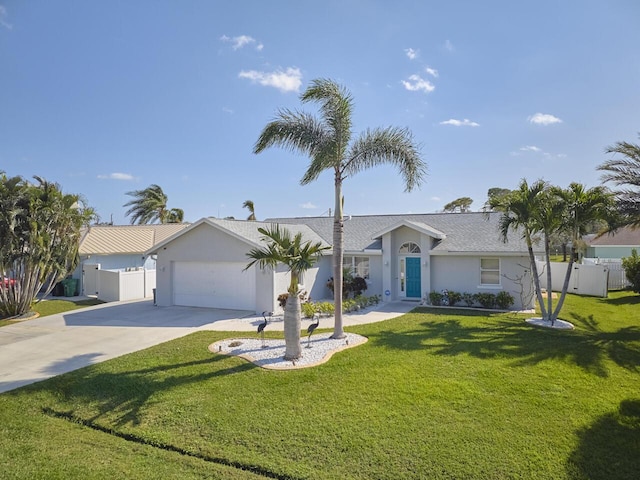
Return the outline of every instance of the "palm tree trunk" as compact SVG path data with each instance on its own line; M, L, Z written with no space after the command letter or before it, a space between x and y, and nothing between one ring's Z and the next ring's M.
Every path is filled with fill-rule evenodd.
M546 274L547 276L547 318L543 314L543 319L550 320L553 327L553 322L552 313L553 309L552 300L552 277L550 257L550 245L549 238L546 231L544 235L545 250L545 254L547 270Z
M561 293L556 307L551 316L551 321L553 325L558 316L562 308L565 299L569 284L572 272L575 255L575 247L572 246L571 251L571 257L569 261Z
M301 358L302 354L302 350L300 341L301 327L301 308L299 294L296 286L295 291L289 288L289 295L285 306L284 315L285 356L284 357L285 360L295 360Z
M533 254L532 241L529 235L527 235L526 240L530 261L532 274L535 287L535 291L539 306L540 304L542 318L546 318L546 311L543 300L540 285L540 280L534 253Z
M343 328L342 307L343 281L343 251L344 233L343 210L342 187L342 179L340 171L336 168L335 177L335 206L334 217L333 240L333 266L334 288L334 303L335 311L334 332L331 338L340 339L345 337Z

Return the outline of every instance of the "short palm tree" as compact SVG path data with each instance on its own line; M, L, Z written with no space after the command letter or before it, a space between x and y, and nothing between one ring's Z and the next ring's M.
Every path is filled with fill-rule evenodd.
M526 179L522 179L518 188L506 194L489 198L488 202L490 210L502 212L499 223L500 233L504 242L506 242L510 231L515 230L520 232L526 244L530 261L530 266L535 287L536 294L543 318L548 318L547 310L544 304L540 285L540 281L533 246L536 239L536 234L541 231L538 216L543 204L548 187L547 183L541 180L536 181L530 187ZM548 280L551 272L548 272Z
M576 255L576 247L578 242L587 232L587 228L597 222L608 224L614 216L614 202L613 195L606 187L598 186L587 189L580 183L572 182L567 189L552 188L550 193L557 198L562 209L559 232L566 232L572 243L571 253L560 297L555 309L551 315L551 323L555 322L562 307L568 288L574 260Z
M517 230L521 232L528 249L532 274L542 317L553 325L561 310L567 292L575 254L575 246L579 238L585 233L587 226L596 221L602 221L606 223L611 216L613 200L611 195L605 187L596 187L589 189L578 183L571 183L568 189L552 187L542 180L535 181L530 187L524 178L517 189L508 194L490 199L490 209L503 213L500 220L500 229L502 237L506 242L509 230ZM567 233L572 240L573 250L567 269L559 301L554 310L551 295L552 283L551 279L550 242L551 237L559 233ZM534 238L540 234L544 243L548 294L546 305L542 297L537 266L533 249Z
M254 153L259 153L271 146L278 146L310 155L311 162L301 181L302 186L315 181L324 170L332 170L334 179L333 279L341 279L334 284L335 321L333 338L344 338L342 315L342 273L344 236L342 183L346 178L366 169L383 164L390 164L397 167L405 182L405 190L409 191L421 184L427 169L409 130L391 127L368 130L353 139L352 122L353 101L350 94L341 86L329 79L315 79L300 98L303 103L314 102L320 105L321 117L317 118L307 113L290 111L285 109L278 112L275 119L267 124L261 133L254 147Z
M246 270L257 264L262 269L269 267L274 269L280 264L286 265L290 273L290 283L288 289L288 296L284 312L285 360L294 360L303 356L300 342L301 326L301 310L299 284L301 275L315 264L321 256L323 251L329 248L319 243L303 242L302 234L298 233L293 238L288 230L274 223L269 229L262 228L258 229L267 245L262 248L253 248L247 255L251 260L245 268Z
M640 145L622 141L607 147L604 152L620 156L604 162L596 168L605 172L601 178L603 182L611 182L617 186L626 186L626 188L615 192L618 205L619 213L623 215L624 219L622 223L636 227L640 227Z
M181 208L167 209L167 196L163 191L161 187L156 184L153 184L145 189L132 191L125 193L135 198L128 202L123 207L130 207L124 215L131 216L130 223L139 225L153 223L157 221L162 224L169 223L182 223L185 214Z
M245 200L243 203L242 207L248 209L250 213L250 214L247 218L248 221L255 221L256 219L254 203L252 200Z

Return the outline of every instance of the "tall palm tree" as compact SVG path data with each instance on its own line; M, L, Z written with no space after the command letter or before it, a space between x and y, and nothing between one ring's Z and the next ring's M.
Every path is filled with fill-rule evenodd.
M256 219L254 203L252 200L245 200L243 203L242 207L248 209L250 213L250 214L247 218L248 221L255 221Z
M597 169L605 172L601 178L603 182L611 182L617 186L626 186L628 187L615 192L620 214L624 216L622 223L636 227L640 227L640 145L622 141L607 147L604 151L609 154L618 154L620 157L609 160L598 166Z
M294 360L303 356L300 342L301 322L301 312L299 284L301 275L316 263L324 250L329 249L320 243L303 242L302 234L298 233L293 238L287 229L275 224L267 229L259 227L258 231L262 234L267 245L262 248L254 248L246 255L252 259L244 269L247 270L256 264L262 269L269 267L274 268L279 264L285 265L290 273L290 283L288 289L288 296L284 312L285 360Z
M178 208L170 209L167 208L167 196L163 191L161 187L156 184L153 184L145 189L132 191L125 193L135 198L128 202L123 207L130 207L125 214L127 216L131 215L130 223L139 225L153 223L157 221L162 224L169 223L182 223L184 215L183 210Z
M254 147L254 153L259 153L272 145L300 152L310 156L311 162L301 181L302 186L315 181L324 170L332 170L334 179L333 276L336 281L334 287L335 319L333 338L343 338L342 303L342 272L344 236L342 183L346 178L366 169L386 163L397 167L405 183L405 192L421 184L427 169L409 130L392 127L367 130L353 139L352 122L353 101L350 92L330 79L315 79L300 97L303 103L312 102L320 104L321 117L317 118L307 113L283 109L278 112L275 119L267 124L261 133Z

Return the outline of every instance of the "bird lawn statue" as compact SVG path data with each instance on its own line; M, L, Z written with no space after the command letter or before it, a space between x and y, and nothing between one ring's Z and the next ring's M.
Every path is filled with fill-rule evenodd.
M263 311L262 314L264 321L258 325L258 327L257 331L261 336L262 344L262 348L266 348L265 342L264 339L264 330L268 323L268 321L267 316L271 317L274 313L272 312Z
M318 313L314 313L313 318L315 321L315 323L310 324L307 329L308 339L308 341L307 348L311 348L310 342L310 338L313 333L315 330L319 325L319 315Z

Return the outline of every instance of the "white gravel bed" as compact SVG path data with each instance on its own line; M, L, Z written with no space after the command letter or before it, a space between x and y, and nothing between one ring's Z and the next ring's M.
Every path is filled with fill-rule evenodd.
M563 320L557 319L555 320L554 325L551 325L551 322L538 317L535 318L530 318L525 320L528 324L540 327L558 329L565 329L567 330L574 329L574 325L569 322Z
M345 333L345 339L330 339L331 333L320 333L312 335L310 343L306 337L301 337L302 357L294 361L284 361L285 347L284 339L265 339L264 343L260 338L231 338L215 342L208 347L210 351L219 354L239 356L263 368L272 369L294 369L310 367L324 363L336 352L363 344L369 339L365 337L351 333Z

